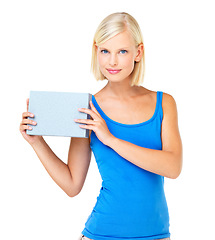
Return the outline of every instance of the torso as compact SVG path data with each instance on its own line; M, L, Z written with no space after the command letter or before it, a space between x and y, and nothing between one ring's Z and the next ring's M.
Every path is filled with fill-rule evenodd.
M108 95L103 89L98 92L99 93L94 94L94 96L98 104L105 114L111 119L117 122L125 124L135 124L143 122L148 120L153 116L156 106L156 102L157 100L155 91L152 91L140 86L138 89L137 94L131 97L124 100L120 100L116 98L108 96ZM91 134L91 130L90 129L89 134Z

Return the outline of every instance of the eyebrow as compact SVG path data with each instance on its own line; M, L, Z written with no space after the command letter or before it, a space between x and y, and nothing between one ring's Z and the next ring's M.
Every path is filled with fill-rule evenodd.
M130 48L129 47L122 47L124 48L117 49L117 51L120 50L124 50L125 48L125 50ZM100 48L101 49L110 51L106 48L102 47L100 47Z

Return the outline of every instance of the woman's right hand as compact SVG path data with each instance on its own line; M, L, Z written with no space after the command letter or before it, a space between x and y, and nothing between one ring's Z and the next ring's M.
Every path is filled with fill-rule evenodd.
M31 130L32 127L26 124L29 124L35 126L37 123L33 120L27 118L30 117L34 117L34 114L29 112L28 113L29 101L29 97L26 102L27 102L27 112L23 112L22 116L22 120L20 124L20 131L25 140L31 145L35 144L36 142L41 140L42 138L42 136L34 135L28 135L26 132L27 128L29 130Z

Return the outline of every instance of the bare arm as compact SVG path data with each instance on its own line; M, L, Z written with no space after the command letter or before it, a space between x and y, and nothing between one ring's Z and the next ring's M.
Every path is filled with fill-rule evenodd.
M23 136L27 142L31 145L43 165L51 177L57 184L68 196L73 197L77 195L81 190L83 186L87 173L90 162L91 156L90 142L89 138L71 138L71 140L68 157L68 164L65 164L62 160L58 158L52 150L45 141L42 136L33 136L26 134L26 130L31 128L26 124L35 125L37 124L32 122L34 121L26 118L32 114L28 112L24 112L22 116L22 121L20 125L20 131ZM28 109L29 100L27 100L27 111Z
M62 160L58 158L47 144L43 138L41 140L32 145L32 146L38 157L50 176L56 183L68 196L73 197L77 195L81 190L83 186L88 170L90 162L91 156L91 149L89 149L89 139L79 138L71 138L71 140L68 157L68 164L65 164Z
M175 101L171 95L164 93L163 96L163 105L162 103L163 111L163 117L161 139L162 137L162 150L158 150L150 149L138 146L129 142L113 137L109 140L108 146L115 150L118 154L134 164L144 169L157 174L174 179L178 177L181 171L182 167L182 144L179 132L178 125L178 121L176 105Z
M68 158L68 166L72 175L73 181L73 183L75 187L75 194L77 195L81 190L84 184L89 167L91 159L91 154L90 141L90 137L88 138L71 138L70 149L69 147ZM89 135L91 135L91 131L89 129Z

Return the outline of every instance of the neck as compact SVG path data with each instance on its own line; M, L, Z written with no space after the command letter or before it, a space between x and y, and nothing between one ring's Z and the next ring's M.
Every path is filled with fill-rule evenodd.
M128 81L114 82L108 81L108 82L105 87L106 92L107 90L108 95L110 95L119 99L127 99L125 98L131 97L137 94L138 86L130 86L130 82Z

